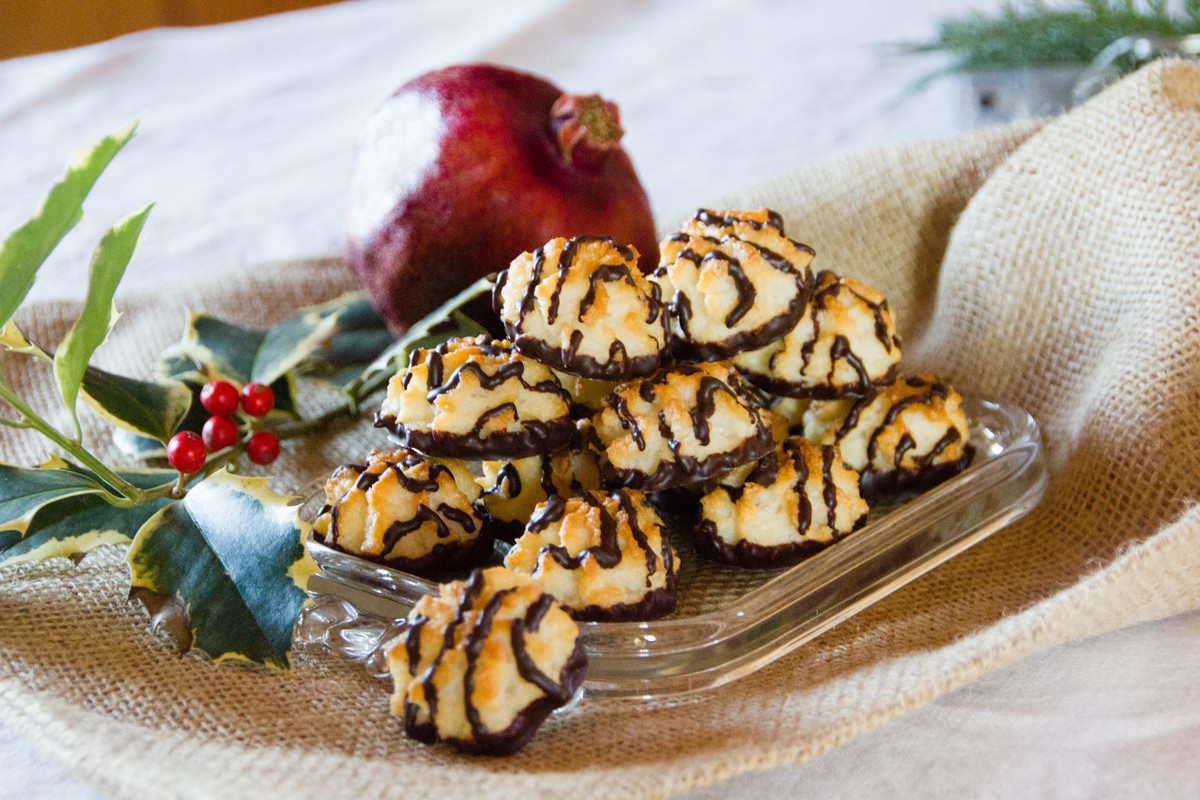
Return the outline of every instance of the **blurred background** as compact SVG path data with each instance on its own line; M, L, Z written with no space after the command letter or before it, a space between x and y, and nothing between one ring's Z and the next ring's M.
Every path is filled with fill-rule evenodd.
M0 59L70 48L102 41L132 32L155 27L209 25L328 4L335 0L107 0L103 3L92 0L5 0L0 6Z

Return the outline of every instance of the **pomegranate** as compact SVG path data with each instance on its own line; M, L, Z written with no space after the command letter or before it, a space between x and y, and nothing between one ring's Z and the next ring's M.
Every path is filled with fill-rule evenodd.
M619 143L622 131L616 106L595 95L571 95L539 77L495 66L482 64L449 67L422 75L400 87L372 116L360 141L351 194L346 255L350 267L367 290L375 307L397 334L478 277L505 268L514 257L557 236L606 235L638 249L641 269L648 271L655 267L658 253L651 207L631 162Z

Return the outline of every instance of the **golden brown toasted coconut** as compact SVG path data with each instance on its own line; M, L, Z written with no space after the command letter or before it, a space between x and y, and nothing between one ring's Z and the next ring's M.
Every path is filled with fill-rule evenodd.
M325 486L327 503L313 525L316 532L329 546L407 571L421 573L439 572L480 563L490 551L491 538L483 534L483 522L472 506L480 494L471 474L460 465L429 459L405 450L374 451L365 465L344 465L335 471Z
M476 480L482 490L479 505L495 536L511 541L521 535L536 506L554 495L566 497L575 492L600 488L598 456L590 443L590 419L576 421L576 435L567 449L553 453L506 461L485 461L481 463L482 475Z
M859 398L811 402L803 417L804 435L816 442L839 445L847 464L864 473L864 482L877 489L890 485L923 485L951 476L965 467L971 458L969 422L961 405L962 397L953 387L931 375L904 377L890 386L876 389Z
M551 711L567 703L582 684L587 658L578 639L578 626L563 609L532 580L501 567L474 571L468 579L441 585L438 596L424 596L410 612L406 634L386 651L394 686L390 709L404 719L405 732L423 742L445 741L466 752L496 755L510 754L525 746Z
M649 378L620 385L606 398L606 408L594 418L597 447L602 450L601 479L606 488L625 486L652 492L706 480L734 467L760 458L772 448L772 429L761 413L758 401L748 395L737 374L728 363L708 362L695 364L679 363Z
M559 370L597 380L618 381L651 374L662 365L666 350L665 311L657 290L637 269L637 251L605 237L581 236L569 239L555 238L533 252L520 254L500 276L493 294L495 307L517 351Z
M817 276L815 290L798 324L781 339L760 349L736 355L734 362L748 380L773 394L806 398L829 398L865 392L873 386L891 382L901 354L889 305L882 295L857 281L826 271Z
M815 553L865 524L868 508L859 491L859 474L845 465L836 445L817 446L801 437L789 437L758 463L738 487L728 481L717 485L701 500L701 519L694 534L698 552L709 558L746 567L773 567L793 564Z
M674 606L678 563L658 514L642 492L622 488L609 494L597 491L576 493L566 498L554 495L537 507L526 529L505 558L505 567L532 577L549 593L555 596L579 620L648 620L668 613Z
M662 295L670 307L671 350L675 357L687 360L722 360L738 353L760 348L782 337L798 323L812 289L813 278L809 265L813 257L813 249L785 237L781 217L765 208L753 213L701 210L660 245L660 265L650 277L662 287Z
M516 352L508 342L481 337L451 339L435 348L415 350L409 367L392 378L375 424L390 429L405 447L436 457L479 458L517 458L560 449L568 444L575 428L569 416L570 398L549 368Z

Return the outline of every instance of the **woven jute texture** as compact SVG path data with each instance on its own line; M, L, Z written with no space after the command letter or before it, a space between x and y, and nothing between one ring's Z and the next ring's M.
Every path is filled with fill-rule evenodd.
M576 711L550 721L527 750L508 760L488 760L410 743L387 712L388 686L327 655L302 653L291 676L177 657L127 602L122 550L107 547L75 565L62 559L0 571L0 710L10 725L76 774L118 797L659 797L749 771L811 758L987 672L1058 643L1200 607L1200 511L1193 507L1200 475L1200 67L1160 62L1057 120L865 154L817 165L726 200L731 207L769 205L783 213L794 236L815 246L818 266L848 274L884 290L896 308L910 361L975 392L1009 398L1030 410L1042 424L1053 471L1045 500L1035 512L812 643L735 684L698 697L654 704L587 700ZM122 299L125 317L103 352L106 365L127 374L148 375L155 352L178 337L185 305L261 325L350 287L339 264L324 262L273 265L167 296ZM361 454L376 434L361 428L292 451L274 479L279 488ZM37 340L56 341L77 309L68 305L39 305L20 319ZM53 401L49 375L8 359L8 377L46 409ZM31 464L43 455L40 441L5 433L0 456ZM103 429L89 420L91 440L103 440Z

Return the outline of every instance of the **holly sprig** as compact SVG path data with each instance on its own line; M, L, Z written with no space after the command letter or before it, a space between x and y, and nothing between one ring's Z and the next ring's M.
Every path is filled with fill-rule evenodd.
M237 474L243 456L261 464L272 462L281 441L327 432L334 423L359 416L366 400L406 365L413 349L484 331L460 309L492 287L488 278L475 283L395 340L360 291L302 310L270 329L247 327L192 311L182 341L163 350L151 381L117 375L89 363L120 317L113 300L153 206L149 204L116 223L100 238L91 261L87 295L78 318L53 352L30 340L13 320L50 253L82 218L84 202L104 170L135 134L136 122L75 153L35 213L0 244L0 349L51 369L70 428L62 430L7 382L0 359L0 426L40 436L60 452L33 467L0 463L0 566L55 557L79 559L101 545L127 545L131 598L141 602L184 650L198 649L217 661L238 659L286 670L291 664L292 629L306 599L305 586L316 566L303 546L309 527L299 516L297 498L270 491L266 480ZM80 398L110 424L119 450L151 466L110 465L86 443L77 412ZM337 389L339 400L310 418L301 417L295 399L299 380L321 381ZM241 392L240 411L203 394L216 384ZM198 455L193 440L217 416L223 423ZM171 446L186 439L193 447L190 460L171 456ZM274 442L265 454L255 442Z

